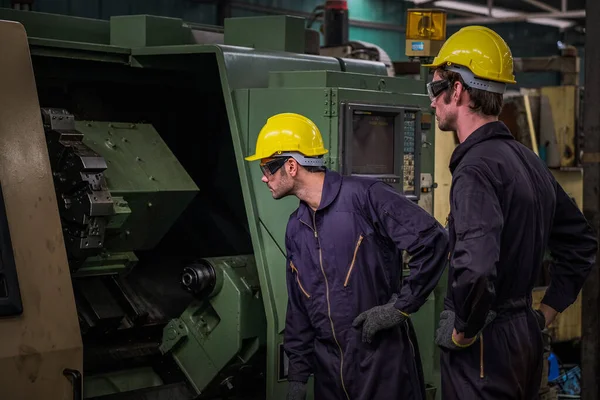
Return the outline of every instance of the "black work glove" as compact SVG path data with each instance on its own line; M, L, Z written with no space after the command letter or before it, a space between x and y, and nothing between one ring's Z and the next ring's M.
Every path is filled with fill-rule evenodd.
M454 330L455 320L455 313L450 310L443 310L440 316L439 326L436 331L436 338L435 343L439 346L451 350L460 350L468 347L476 341L474 339L470 344L463 347L456 345L452 339L452 335ZM489 310L485 323L480 332L490 323L496 318L496 312ZM478 333L475 338L480 335Z
M288 391L287 395L286 400L305 400L307 394L306 383L301 382L297 381L288 381Z
M388 329L402 322L409 316L396 308L395 305L398 295L394 294L388 303L384 305L374 307L360 314L353 322L353 327L357 328L362 324L362 341L366 343L371 343L373 336L378 332L385 329Z
M535 309L534 312L534 314L538 323L539 328L543 331L546 327L546 320L544 315L539 309Z

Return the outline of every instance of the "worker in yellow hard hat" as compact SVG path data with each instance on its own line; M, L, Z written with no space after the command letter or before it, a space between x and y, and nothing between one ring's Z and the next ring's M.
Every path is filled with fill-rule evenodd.
M325 172L323 155L327 154L320 132L314 123L307 118L298 114L288 113L283 113L270 118L261 131L257 140L255 154L246 158L247 162L261 160L260 167L263 173L262 181L266 183L274 198L278 199L293 194L294 189L291 177L277 173L285 164L289 160L299 167L296 172L301 177L306 177L310 179L318 177L322 179L322 175L304 175L304 173Z
M597 246L596 238L582 213L557 182L542 160L515 139L505 124L497 120L502 108L505 85L515 83L511 51L503 39L491 29L479 26L471 26L460 29L448 39L429 67L436 69L427 89L441 130L454 131L460 143L452 154L449 167L452 174L448 227L450 238L450 261L447 296L436 334L436 342L441 348L442 399L536 399L542 377L543 355L542 330L552 322L557 314L574 302L595 261ZM532 293L547 247L555 260L550 270L551 282L538 310L532 310Z
M299 205L288 220L285 237L288 302L283 346L289 358L287 400L301 400L306 398L306 381L314 373L315 398L323 400L425 399L425 387L417 342L410 318L424 303L438 282L445 267L447 255L447 232L430 214L383 182L359 177L343 176L324 167L323 156L327 154L319 129L310 119L298 114L284 113L270 117L257 137L255 154L246 159L250 161L261 161L262 179L276 199L291 195L300 199ZM411 255L410 262L411 274L402 284L403 250Z

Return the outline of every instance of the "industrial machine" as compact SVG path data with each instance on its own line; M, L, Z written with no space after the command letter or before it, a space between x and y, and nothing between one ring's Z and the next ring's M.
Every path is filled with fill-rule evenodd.
M0 219L3 250L0 333L0 384L3 399L172 399L249 398L274 400L285 398L287 363L282 344L286 307L284 233L288 216L298 205L293 198L274 201L262 182L260 169L245 162L267 117L289 110L306 115L319 126L329 151L325 165L346 174L369 175L385 181L433 213L434 138L424 81L389 77L383 63L305 54L304 19L285 16L227 19L224 33L213 27L191 27L177 19L141 15L116 17L105 21L0 9L1 60L0 175L5 211ZM444 292L442 284L413 318L430 393L437 385L433 336ZM221 34L224 45L210 43Z
M310 29L317 18L322 17L323 21L320 29L323 35L323 46L320 46L315 53L316 54L332 57L358 59L376 61L382 62L386 66L389 76L395 76L394 66L390 57L384 49L372 43L358 40L349 40L349 9L347 0L326 0L324 4L317 5L307 20L307 31L309 36L312 33L317 35L315 42L319 43L317 32Z

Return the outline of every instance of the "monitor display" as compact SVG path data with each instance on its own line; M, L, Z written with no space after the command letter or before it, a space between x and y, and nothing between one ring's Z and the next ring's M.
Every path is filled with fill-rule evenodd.
M394 122L395 116L391 114L381 114L368 111L360 111L356 110L353 114L353 135L351 171L352 174L379 175L394 174Z

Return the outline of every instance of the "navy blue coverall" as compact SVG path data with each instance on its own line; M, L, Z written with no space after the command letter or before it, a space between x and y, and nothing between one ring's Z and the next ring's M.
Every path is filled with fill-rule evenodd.
M455 149L450 162L452 175L451 208L448 223L451 253L448 290L444 305L455 312L455 329L472 338L482 329L488 310L496 310L498 317L485 328L477 342L463 350L441 350L442 388L444 400L489 399L527 400L537 398L542 373L543 347L541 332L531 308L531 294L547 248L554 260L551 269L551 282L542 301L560 313L574 302L595 260L597 247L595 235L577 206L567 195L540 158L514 138L506 126L500 121L486 124L477 130Z
M398 294L397 308L406 313L414 313L422 306L440 278L447 263L448 237L446 230L430 215L417 205L382 182L354 177L342 176L333 171L326 170L321 202L316 213L303 201L289 219L286 234L288 305L283 345L289 359L288 380L304 382L314 373L315 400L370 400L425 399L424 384L417 342L409 319L391 329L378 332L369 344L361 341L361 329L352 327L353 320L362 312L389 302L394 293ZM410 276L402 281L402 253L405 249L410 255Z

